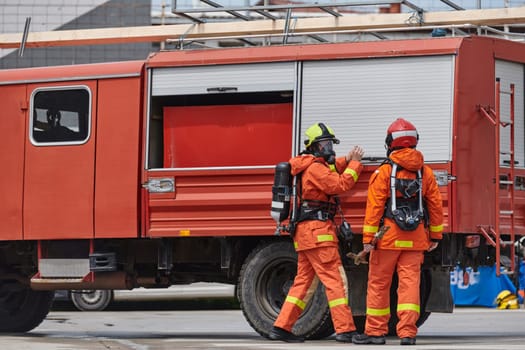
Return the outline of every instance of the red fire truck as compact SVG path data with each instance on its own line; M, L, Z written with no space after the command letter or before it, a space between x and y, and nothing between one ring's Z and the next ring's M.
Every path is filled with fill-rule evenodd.
M141 286L158 287L202 281L235 284L240 305L249 324L263 336L267 336L295 274L296 256L288 234L275 235L276 225L270 215L274 166L301 152L305 128L316 122L326 122L341 141L336 151L342 155L357 143L366 149L365 169L355 188L341 198L345 216L356 233L352 251L359 252L368 178L385 156L383 144L387 126L397 117L405 117L417 126L420 136L419 148L433 168L443 197L446 221L445 238L436 251L426 256L422 274L422 309L420 324L433 312L452 312L449 271L454 266L498 265L506 274L515 272L513 243L525 232L525 148L524 81L525 45L507 40L484 37L425 38L427 39L156 52L143 61L7 70L0 70L0 99L3 136L0 219L0 332L25 332L39 325L48 313L54 289L123 289ZM295 327L295 332L313 340L333 334L327 303L321 286ZM350 289L350 302L358 325L362 327L365 316L367 266L345 260ZM393 293L392 308L397 304Z

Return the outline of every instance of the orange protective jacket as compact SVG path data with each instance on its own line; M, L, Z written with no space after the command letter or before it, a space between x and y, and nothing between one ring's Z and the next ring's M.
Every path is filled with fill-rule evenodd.
M363 166L361 162L353 160L348 163L344 157L338 157L334 165L330 165L321 157L315 157L312 155L308 154L298 156L290 159L291 168L291 172L294 176L301 173L301 199L306 200L333 201L332 196L341 194L349 190L356 183ZM331 246L338 245L335 223L331 220L324 221L316 220L309 220L298 223L294 237L294 245L297 251L310 249L325 246Z
M432 170L429 166L425 165L422 153L415 149L409 148L404 148L392 152L389 157L394 162L401 166L397 171L396 178L417 179L417 170L422 169L422 188L423 200L427 207L428 213L428 230L423 222L413 231L404 231L398 227L393 219L384 217L384 226L390 226L390 230L386 232L382 239L378 241L376 249L385 249L428 250L431 241L437 241L442 239L443 223L443 209L441 195ZM369 181L368 195L365 218L363 229L363 244L370 243L375 233L379 230L380 222L384 214L386 201L391 195L390 180L392 166L387 163L380 166L372 175Z

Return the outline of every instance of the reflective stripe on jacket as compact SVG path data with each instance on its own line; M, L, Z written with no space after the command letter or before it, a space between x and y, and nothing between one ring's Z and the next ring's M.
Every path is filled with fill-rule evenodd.
M292 176L301 173L301 197L305 200L309 200L330 201L332 196L341 194L351 189L356 182L363 166L360 161L354 161L346 162L345 157L341 157L337 158L335 165L330 165L322 158L317 158L312 155L301 155L293 158L289 161L292 167ZM323 221L315 220L309 220L298 223L294 239L294 244L297 250L303 250L310 249L325 245L337 245L338 241L336 233L336 226L332 220Z

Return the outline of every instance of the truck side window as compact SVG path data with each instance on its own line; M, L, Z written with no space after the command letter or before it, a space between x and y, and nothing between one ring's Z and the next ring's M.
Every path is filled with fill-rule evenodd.
M88 140L90 132L90 93L87 87L77 87L60 88L38 89L34 91L31 99L32 111L30 120L31 140L33 144L82 144Z

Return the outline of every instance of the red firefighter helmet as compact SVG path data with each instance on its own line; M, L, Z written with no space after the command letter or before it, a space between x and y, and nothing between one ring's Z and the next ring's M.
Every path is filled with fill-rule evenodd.
M417 145L419 136L418 135L417 130L413 124L402 118L398 118L391 124L387 130L387 136L385 140L386 145L388 150L392 150L402 148L414 147Z

